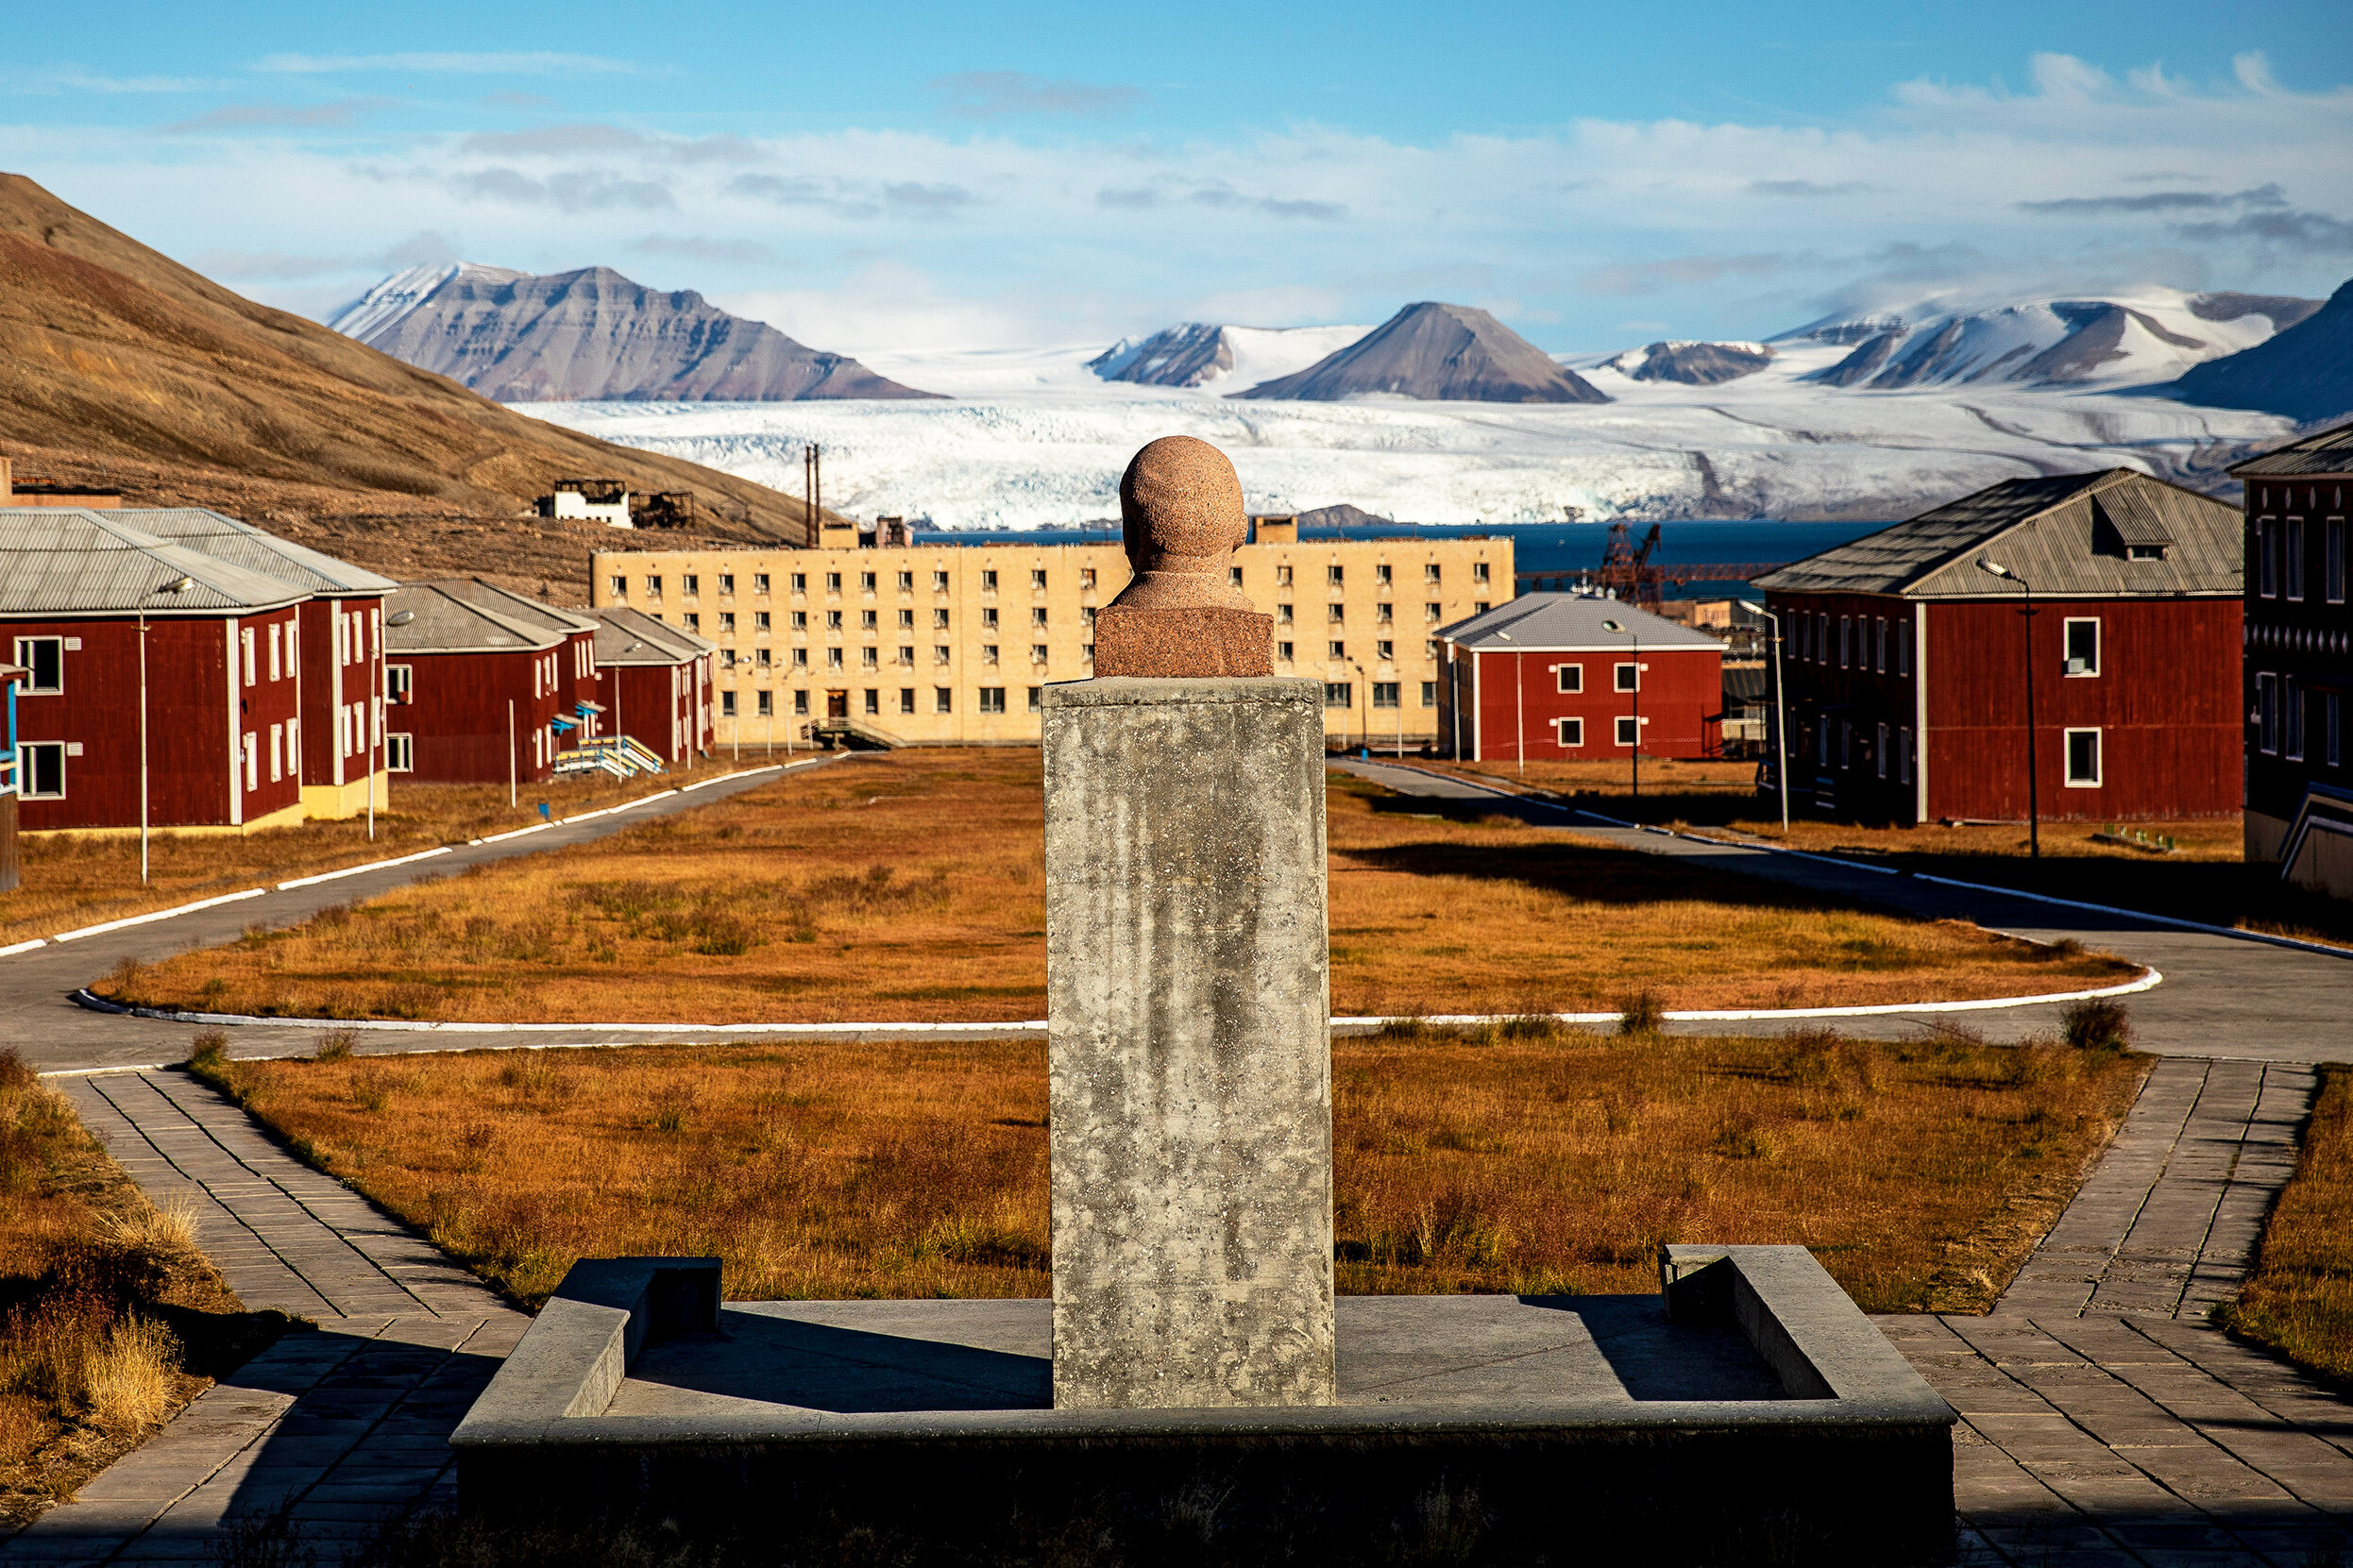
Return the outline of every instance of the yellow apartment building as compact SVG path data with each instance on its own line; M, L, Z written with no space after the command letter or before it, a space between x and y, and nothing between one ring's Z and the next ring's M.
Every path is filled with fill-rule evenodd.
M717 642L715 747L777 749L804 744L809 727L832 718L901 745L1038 744L1042 687L1092 675L1093 614L1125 587L1130 570L1119 544L858 547L852 528L829 526L820 548L598 551L593 560L593 605L631 607ZM1290 517L1260 517L1235 557L1234 581L1259 610L1272 614L1275 672L1322 679L1326 691L1326 733L1333 745L1416 746L1436 737L1439 669L1434 630L1513 598L1514 554L1508 536L1300 541Z

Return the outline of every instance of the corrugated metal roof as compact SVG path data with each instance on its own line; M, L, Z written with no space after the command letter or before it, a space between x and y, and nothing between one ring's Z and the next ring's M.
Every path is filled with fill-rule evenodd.
M612 607L589 611L598 626L592 657L599 666L628 665L680 665L717 649L718 645L684 629L670 625L633 608Z
M168 541L282 580L324 597L384 594L398 586L396 581L279 536L236 518L204 508L134 509L115 509L110 514Z
M234 614L279 608L311 597L306 588L171 542L119 519L119 514L76 508L0 509L0 615L132 614L144 608L150 617ZM190 589L176 595L160 591L185 576L193 581Z
M2353 422L2318 433L2230 467L2227 471L2236 476L2274 477L2353 474Z
M1541 593L1520 596L1491 610L1440 629L1435 635L1466 648L1498 651L1630 648L1638 639L1643 648L1722 649L1722 642L1677 623L1618 600L1565 593ZM1613 619L1626 630L1612 632L1601 624Z
M473 580L455 580L400 584L385 600L387 653L409 654L492 651L545 650L562 645L566 632L551 625L536 625L520 615L479 602L454 590ZM395 624L404 614L409 619Z
M563 610L475 578L435 580L435 584L464 601L494 613L562 633L593 632L598 624L585 613Z
M2040 593L2083 597L2238 595L2242 592L2242 521L2235 508L2126 468L2098 473L2008 481L1757 579L1758 586L1780 592L1862 593L1919 598L1979 598L2016 594L2017 586L1975 568L1978 556L1989 555ZM2124 548L2130 544L2164 545L2161 560L2128 560Z

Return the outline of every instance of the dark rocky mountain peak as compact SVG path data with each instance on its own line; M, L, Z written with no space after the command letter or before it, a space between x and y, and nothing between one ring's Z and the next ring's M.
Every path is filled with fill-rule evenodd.
M1232 396L1244 398L1337 401L1371 395L1425 399L1532 403L1601 403L1611 399L1482 310L1436 302L1411 304L1365 337L1298 373L1263 382Z

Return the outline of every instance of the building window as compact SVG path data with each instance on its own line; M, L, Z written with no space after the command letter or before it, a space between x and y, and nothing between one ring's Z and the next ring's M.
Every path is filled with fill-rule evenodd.
M899 714L911 716L916 713L916 688L899 688Z
M1048 624L1048 613L1044 607L1037 607L1032 609L1032 627L1043 630Z
M1386 586L1391 584L1393 581L1392 567L1384 563L1375 565L1375 581L1378 585Z
M860 584L862 592L871 594L875 591L877 583L877 574L872 571L866 571L860 573Z
M1439 564L1431 563L1425 565L1424 582L1436 585L1442 582L1442 568Z
M1897 659L1897 674L1908 677L1911 667L1911 638L1912 629L1909 622L1898 621L1896 634Z
M14 663L30 670L30 674L17 688L22 695L61 694L63 638L52 636L16 638L14 645Z
M1393 605L1389 601L1383 600L1376 603L1376 623L1381 625L1394 624Z
M1332 587L1342 587L1345 583L1345 568L1339 565L1329 565L1328 568L1328 584Z
M736 693L732 690L723 690L719 695L720 717L731 719L736 717Z
M984 631L995 631L999 624L997 610L993 606L982 609L982 626Z
M1876 775L1884 781L1888 774L1888 727L1883 722L1876 726L1874 759Z
M1345 641L1330 641L1328 646L1329 651L1328 655L1330 660L1343 660L1347 656Z
M19 792L24 799L63 799L66 793L65 775L65 745L61 742L20 743L23 763Z
M1838 666L1842 668L1852 667L1854 662L1853 645L1853 617L1841 616L1838 622Z
M861 667L867 669L874 669L878 667L878 649L870 646L861 649Z
M773 694L766 689L755 692L755 713L757 717L771 717L773 714Z
M1490 567L1488 563L1480 562L1473 565L1472 571L1474 583L1485 584L1490 581Z
M2064 655L2064 673L2070 677L2097 677L2100 673L2100 620L2096 617L2068 617L2063 620Z
M1900 729L1898 756L1900 783L1909 785L1913 781L1913 732L1908 726Z
M1615 690L1621 692L1634 692L1640 690L1640 672L1637 663L1622 662L1614 665L1614 679Z
M842 576L838 571L830 571L824 574L824 590L830 595L837 595L841 591Z
M947 592L950 585L950 574L944 570L935 570L932 575L932 584L934 592Z
M1400 687L1398 683L1384 683L1377 682L1372 683L1372 706L1376 709L1396 709L1400 707Z
M844 667L843 651L838 646L827 649L826 667L833 670L838 670Z
M414 678L412 666L403 664L383 666L386 700L395 705L408 705L414 701Z
M1474 600L1473 607L1475 615L1484 615L1490 608L1490 602L1481 600Z
M796 595L804 594L807 586L807 573L799 571L789 573L788 582L789 592Z
M2324 525L2323 585L2326 601L2334 604L2345 603L2347 572L2346 560L2345 520L2342 518L2330 518Z
M1554 666L1557 692L1564 694L1579 694L1583 690L1582 664L1567 664Z
M1583 720L1581 717L1554 719L1557 745L1565 749L1580 749L1584 745Z
M1238 590L1243 587L1243 570L1239 565L1229 567L1229 582L1232 587Z
M1092 590L1096 585L1096 575L1095 568L1080 568L1080 585L1083 590Z
M895 663L899 667L911 669L914 666L914 649L912 646L903 645L897 649Z
M259 790L259 739L257 732L246 732L243 737L243 756L245 791L249 793Z
M1042 712L1042 687L1030 685L1027 689L1027 711L1035 715Z
M935 687L935 704L934 713L941 715L952 714L952 687Z
M2102 760L2101 731L2095 728L2064 730L2065 783L2068 787L2099 787L2102 784Z
M989 644L982 647L982 662L985 666L993 666L999 664L999 644Z
M2277 595L2278 557L2277 523L2275 518L2263 517L2257 521L2258 587L2259 597L2275 599Z
M1636 746L1638 738L1638 724L1636 719L1630 716L1619 716L1615 721L1616 746L1630 748Z
M2285 599L2300 602L2305 597L2305 528L2303 518L2291 518L2286 521L2283 571Z
M682 593L684 597L694 598L699 596L699 574L684 574L682 578Z
M1838 764L1841 769L1851 768L1853 733L1852 722L1842 718L1838 724Z
M1348 709L1352 707L1352 683L1332 683L1327 682L1324 686L1324 704L1327 709Z
M1434 708L1437 704L1437 683L1433 681L1425 681L1420 683L1421 689L1421 706L1425 709Z
M242 632L243 669L244 684L249 688L258 684L256 648L257 638L255 629L248 627Z
M998 586L998 572L993 569L984 569L982 573L982 592L987 593L994 593Z
M269 680L274 683L283 679L281 661L281 628L274 622L269 629L268 644L269 651L268 661Z
M1831 662L1832 656L1830 638L1831 618L1826 612L1817 616L1817 661L1826 666Z
M414 737L412 733L389 733L385 738L384 757L387 770L394 772L414 772Z
M283 776L283 725L274 723L270 729L270 777L273 783L279 782Z
M685 627L691 632L700 632L700 619L699 613L689 612L684 615L683 619Z
M735 591L735 576L731 573L723 573L719 575L719 592L722 595L732 595Z
M646 598L658 601L662 596L662 578L658 576L649 576L644 579Z
M791 665L795 669L805 670L808 666L808 650L804 648L796 648L791 650ZM765 656L768 650L761 649L765 666Z
M1031 657L1034 664L1041 666L1047 664L1049 659L1049 646L1045 644L1033 644L1031 649Z
M1394 642L1387 640L1376 640L1376 654L1377 662L1394 662Z
M938 631L949 630L950 622L950 612L944 608L936 608L934 612L933 628Z
M906 594L912 594L914 586L914 575L912 571L903 570L896 573L896 586L899 593Z
M912 610L902 608L897 613L897 625L903 631L911 631L914 626L914 614Z
M623 599L627 598L626 578L621 576L613 576L608 579L609 592L613 598Z
M2266 754L2276 754L2278 747L2278 681L2277 675L2267 672L2257 675L2257 706L2258 750Z
M1280 662L1289 663L1295 661L1295 643L1287 641L1277 643L1277 657Z
M793 693L793 717L808 717L810 712L809 694L805 689L796 689Z
M2323 693L2323 757L2326 765L2333 769L2342 766L2342 694L2334 690Z
M732 635L736 630L736 619L734 612L721 612L719 615L719 629L722 635Z
M880 694L878 688L866 688L863 693L863 712L870 716L878 716L880 712Z
M1002 715L1006 712L1005 688L985 686L978 688L978 711L983 715Z
M1345 608L1343 604L1335 602L1328 605L1328 623L1333 625L1345 625Z
M829 631L838 632L843 628L843 613L838 610L829 610L826 614L826 626Z
M2305 687L2300 678L2288 674L2282 677L2279 684L2281 746L2283 756L2290 760L2302 760L2305 752L2305 726L2306 715Z
M770 590L770 573L755 573L753 578L753 591L754 595L768 595Z
M1439 644L1434 640L1426 640L1424 657L1434 662L1439 658Z
M1276 582L1278 586L1290 586L1294 583L1293 569L1288 564L1276 567Z
M770 612L757 611L753 614L753 631L757 633L766 633L771 630L772 624ZM790 613L792 628L797 631L804 630L806 625L805 612L796 611Z
M951 648L947 645L935 645L935 666L945 666L951 663Z

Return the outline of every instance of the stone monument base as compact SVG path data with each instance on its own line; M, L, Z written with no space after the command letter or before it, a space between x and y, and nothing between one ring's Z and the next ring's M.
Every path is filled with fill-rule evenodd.
M1202 1554L1297 1561L1938 1562L1952 1549L1952 1414L1801 1247L1674 1248L1662 1260L1666 1297L1342 1297L1337 1304L1340 1404L1311 1408L1052 1409L1050 1304L1041 1300L718 1304L715 1260L622 1259L578 1264L455 1434L462 1507L515 1519L652 1513L687 1529L776 1540L798 1529L871 1529L921 1554L927 1543L980 1561L991 1539L1024 1556L1069 1532L1123 1532L1166 1552L1197 1536Z

